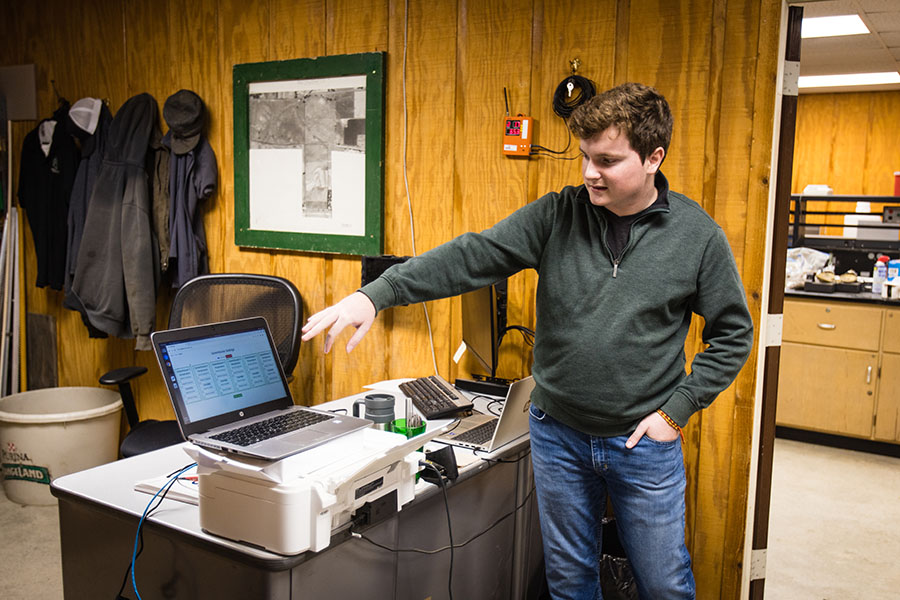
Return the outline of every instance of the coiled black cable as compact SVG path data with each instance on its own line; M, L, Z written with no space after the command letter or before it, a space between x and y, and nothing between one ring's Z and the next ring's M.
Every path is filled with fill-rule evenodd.
M553 109L556 115L566 121L576 108L597 94L595 85L591 80L573 73L559 84L555 91L553 99ZM555 150L535 144L531 145L530 155L566 160L575 160L581 158L581 155L567 156L561 156L568 152L572 139L571 131L567 129L569 136L565 147L561 150Z
M586 78L576 74L572 74L559 84L554 94L553 103L553 109L556 114L566 120L577 107L591 98L596 94L596 88L593 82ZM570 82L572 85L572 90L570 94L569 86Z

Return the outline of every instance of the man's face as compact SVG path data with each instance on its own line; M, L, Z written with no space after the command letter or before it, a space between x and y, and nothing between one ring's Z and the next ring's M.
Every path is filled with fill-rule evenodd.
M622 216L636 213L649 206L657 198L653 180L664 155L663 148L657 148L644 162L633 148L625 135L616 126L612 126L589 139L582 139L579 146L583 156L582 175L589 194L590 201L593 205L605 207L615 214Z

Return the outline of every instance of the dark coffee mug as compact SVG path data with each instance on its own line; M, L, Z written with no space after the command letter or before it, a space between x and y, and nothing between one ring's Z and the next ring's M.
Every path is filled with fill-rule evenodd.
M359 418L360 406L365 404L365 418L374 421L374 427L383 430L389 428L390 423L394 420L394 409L395 399L393 395L381 393L367 394L364 398L356 400L353 404L353 415Z

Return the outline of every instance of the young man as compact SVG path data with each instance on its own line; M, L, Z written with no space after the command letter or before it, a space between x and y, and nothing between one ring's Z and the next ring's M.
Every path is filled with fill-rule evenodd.
M592 98L573 112L569 127L581 141L583 185L544 195L482 233L467 233L384 273L379 279L308 319L302 339L309 339L328 327L325 352L348 324L357 329L346 347L350 352L372 325L377 309L449 296L484 286L528 267L539 273L530 436L548 582L553 598L599 598L600 525L608 496L613 504L621 539L631 562L642 599L694 598L694 580L684 539L685 477L679 433L692 414L708 406L737 375L752 346L752 323L735 263L723 230L695 202L670 190L660 169L671 138L672 116L666 100L653 88L628 82ZM694 358L690 375L685 374L684 344L693 312L703 317L705 350Z

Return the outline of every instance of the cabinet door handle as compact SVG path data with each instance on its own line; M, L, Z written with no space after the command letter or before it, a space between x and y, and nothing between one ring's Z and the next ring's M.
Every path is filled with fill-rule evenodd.
M871 365L867 367L866 382L866 384L871 384L872 367Z
M822 329L829 330L833 330L837 327L836 326L835 324L825 323L818 323L818 327Z

